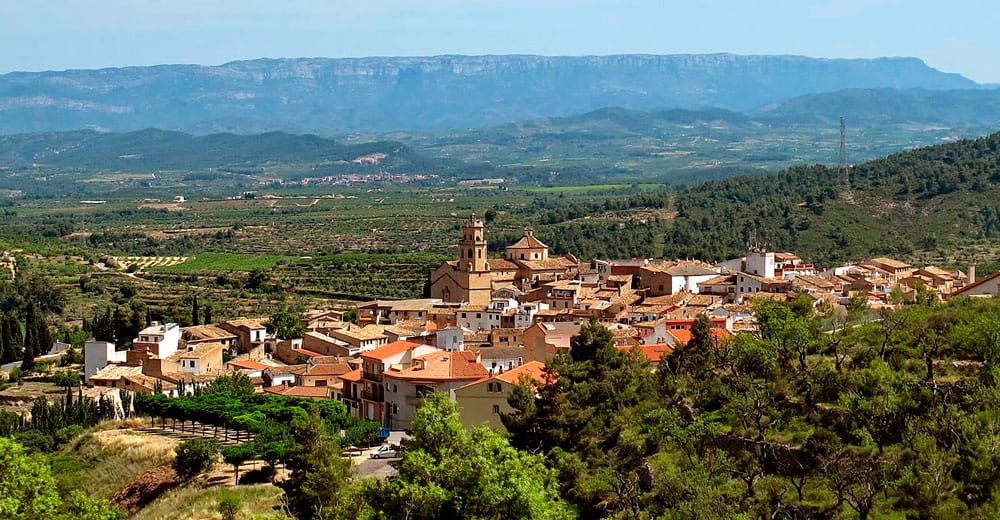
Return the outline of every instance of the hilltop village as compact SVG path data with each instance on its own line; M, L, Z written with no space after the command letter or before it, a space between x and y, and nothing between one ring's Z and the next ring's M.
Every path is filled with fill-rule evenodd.
M713 264L692 260L634 259L581 261L571 254L554 256L530 228L497 259L487 256L486 224L474 214L463 223L457 257L430 272L428 299L360 302L353 309L313 310L300 314L294 337L281 337L268 327L269 317L245 318L183 328L173 323L152 323L135 337L130 350L118 351L113 343L91 341L85 348L85 382L97 389L120 389L139 392L187 393L225 373L240 372L250 377L260 392L344 402L350 414L395 430L407 429L424 395L441 391L455 401L466 426L487 425L502 429L500 415L511 411L506 394L519 382L543 381L545 363L568 349L582 324L595 319L613 332L617 349L635 350L654 364L688 341L698 320L707 321L716 342L725 342L736 333L756 330L751 301L758 298L792 300L808 294L810 304L833 314L849 307L885 309L919 298L941 299L956 295L996 295L1000 286L1000 272L977 281L974 264L965 272L914 266L887 257L822 270L792 253L750 248L744 257Z

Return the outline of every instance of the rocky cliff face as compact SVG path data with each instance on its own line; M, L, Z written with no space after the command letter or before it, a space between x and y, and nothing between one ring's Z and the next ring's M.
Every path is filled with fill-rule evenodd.
M942 73L913 58L834 60L789 56L711 55L632 55L565 57L523 56L454 56L336 59L314 58L240 61L217 66L172 65L0 75L0 133L12 133L97 127L121 131L152 127L200 132L256 132L273 130L332 132L405 129L424 130L483 126L536 117L570 115L608 106L642 109L710 106L745 111L799 95L853 88L895 88L960 89L977 87L962 75Z

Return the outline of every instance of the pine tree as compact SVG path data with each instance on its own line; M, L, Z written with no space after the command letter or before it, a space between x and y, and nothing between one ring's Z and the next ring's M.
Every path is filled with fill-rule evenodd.
M198 299L197 295L194 295L192 305L192 325L195 326L199 325L199 320L200 316L199 309Z

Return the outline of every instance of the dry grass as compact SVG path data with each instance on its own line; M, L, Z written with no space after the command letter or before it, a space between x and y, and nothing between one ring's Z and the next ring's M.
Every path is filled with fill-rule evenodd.
M178 440L118 428L114 426L128 426L128 423L117 423L113 426L80 436L52 456L53 470L61 488L65 490L80 489L93 497L109 498L135 478L151 468L172 462L174 450Z
M179 518L202 520L217 520L222 518L218 511L218 505L221 500L231 496L237 498L241 504L240 519L252 518L258 515L275 515L274 507L278 505L281 492L277 487L268 484L233 487L203 487L195 483L170 490L157 500L133 516L133 520L171 520Z
M148 426L143 420L108 423L68 443L64 448L52 456L53 469L62 490L81 489L90 496L108 499L136 478L152 468L170 463L174 456L174 449L181 437L154 434L134 430ZM241 518L252 518L262 515L272 515L282 492L272 484L232 487L233 479L231 466L219 463L212 471L190 483L174 488L137 513L132 518L149 520L178 518L208 520L222 518L217 510L219 502L226 497L235 496L242 504Z

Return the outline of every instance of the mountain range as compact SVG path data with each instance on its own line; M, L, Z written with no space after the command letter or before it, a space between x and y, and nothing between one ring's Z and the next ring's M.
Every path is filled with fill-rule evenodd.
M360 131L439 130L489 126L542 117L570 116L610 106L641 110L714 107L743 112L760 110L794 97L851 89L974 90L982 86L960 75L941 72L914 58L824 59L795 56L705 55L634 55L555 57L533 55L266 59L233 62L218 66L178 65L38 72L17 72L0 75L0 134L85 129L128 131L152 127L202 134L222 132L249 133L280 131L332 134Z

